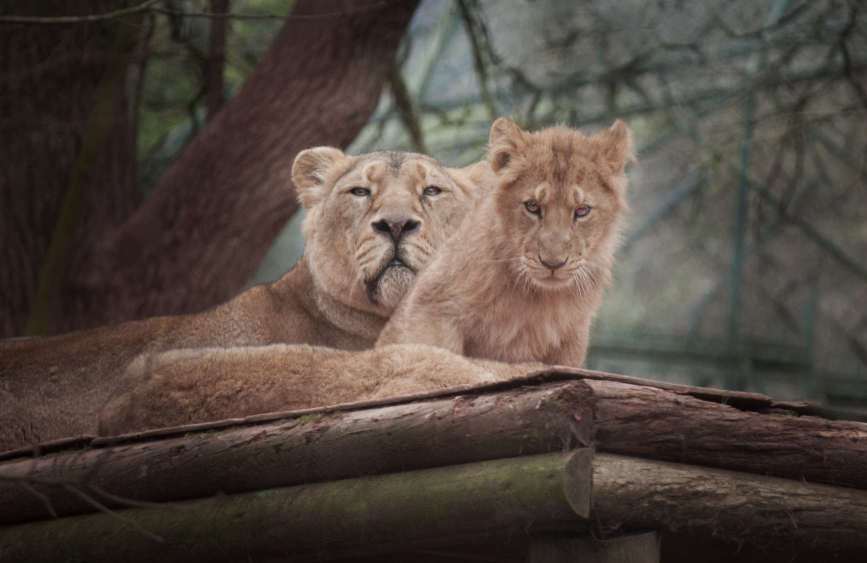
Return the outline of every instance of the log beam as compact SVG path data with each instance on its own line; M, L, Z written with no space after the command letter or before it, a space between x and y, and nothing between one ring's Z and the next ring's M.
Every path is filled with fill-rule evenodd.
M867 489L867 423L835 421L809 416L751 411L658 388L607 381L589 381L585 383L591 388L595 403L596 447L601 451L730 469L802 480Z
M172 504L157 508L131 509L115 513L85 515L0 528L0 553L6 561L46 562L80 560L92 563L122 561L129 563L143 562L236 561L289 558L293 562L390 551L411 546L438 545L525 535L533 530L560 529L577 530L590 511L592 452L586 448L566 454L548 454L274 489Z
M655 531L603 539L585 538L538 538L530 542L527 563L660 563L660 547L658 535Z
M867 550L867 491L822 485L745 473L609 454L597 454L594 462L593 485L593 519L606 531L645 529L686 533L705 538L716 538L770 549L796 546L825 549L828 555L849 550Z
M522 388L477 395L472 394L355 410L296 415L260 424L244 424L217 430L207 430L98 448L79 449L33 458L26 457L0 464L0 525L99 510L93 500L115 509L140 501L171 501L369 475L458 464L509 457L562 451L591 444L592 408L589 389L583 382L575 381L533 388Z

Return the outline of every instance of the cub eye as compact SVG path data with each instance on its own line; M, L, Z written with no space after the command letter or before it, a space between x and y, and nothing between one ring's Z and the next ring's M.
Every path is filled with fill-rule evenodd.
M537 201L531 199L524 202L524 205L528 212L535 215L541 215L541 209Z
M584 205L585 206L580 206L575 209L574 216L576 219L585 217L592 211L592 207Z
M371 190L367 188L361 187L352 187L349 191L353 196L360 197L367 197L371 195Z
M440 187L436 186L426 186L423 191L423 195L430 197L439 195L443 191Z

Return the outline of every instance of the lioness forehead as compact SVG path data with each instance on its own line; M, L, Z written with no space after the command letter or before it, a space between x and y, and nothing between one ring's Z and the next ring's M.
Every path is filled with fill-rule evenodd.
M431 167L442 170L443 166L438 161L426 155L417 153L394 151L381 151L367 154L357 157L357 161L351 170L359 170L371 163L381 163L388 172L394 176L398 176L407 164L420 161Z
M334 180L334 184L360 182L370 182L388 185L394 180L412 179L416 181L430 181L452 183L451 178L443 165L436 160L428 156L416 153L393 151L382 151L354 157L350 166Z

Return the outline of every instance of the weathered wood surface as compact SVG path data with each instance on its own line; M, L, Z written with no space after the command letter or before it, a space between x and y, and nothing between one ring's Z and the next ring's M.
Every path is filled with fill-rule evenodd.
M568 465L569 455L551 454L269 490L181 503L153 509L130 509L114 514L85 515L8 527L0 530L0 552L11 561L55 561L73 556L91 562L157 560L164 562L198 560L220 561L288 557L291 561L362 554L355 549L406 551L414 546L454 544L475 540L495 541L498 533L518 535L533 531L581 529L573 514L584 511L587 484L580 477L589 457L583 449L580 463ZM721 539L764 548L822 549L830 561L834 554L867 552L867 492L731 471L598 453L593 461L593 508L590 518L603 533L616 533L638 529L656 529L711 540ZM160 536L159 543L143 531Z
M304 409L273 412L216 421L193 423L164 428L160 428L118 436L99 437L90 435L76 436L41 443L13 450L0 451L0 461L24 457L37 456L64 450L148 440L188 434L192 432L213 430L295 418L302 415L325 414L382 407L434 399L487 393L560 382L589 380L610 381L663 389L676 394L691 396L709 401L732 405L746 410L767 409L777 404L768 396L756 393L689 386L605 372L558 366L548 369L530 373L523 377L488 384L462 386L449 389L388 398L329 405ZM794 412L813 411L815 406L807 403L786 403L786 407Z
M823 485L725 470L608 454L597 454L594 462L593 485L593 520L605 531L644 529L689 533L697 536L720 538L739 543L770 548L793 546L825 549L828 556L838 551L862 550L867 555L867 491Z
M605 381L585 381L593 392L595 406L596 444L599 450L638 456L725 468L742 471L867 489L867 423L833 421L815 417L760 413L699 399L691 395L674 393L658 388Z
M221 492L236 492L553 451L590 443L594 425L596 448L605 451L867 489L867 424L772 413L765 414L711 400L700 399L690 390L643 386L601 379L564 380L561 373L550 383L543 377L449 393L347 407L331 407L153 431L132 436L71 443L76 449L34 458L21 458L0 464L0 525L65 514L97 511L95 501L112 507L124 505L124 500L163 501L205 497Z
M660 563L660 539L656 532L649 532L603 539L596 539L591 537L575 538L538 538L530 542L526 563Z
M376 552L407 545L439 545L487 537L523 535L550 527L576 529L590 512L592 453L587 448L566 454L550 454L489 461L479 463L243 493L152 508L131 509L112 514L86 515L0 528L0 553L3 561L51 562L71 560L134 563L138 562L239 561L285 558L294 562Z
M582 381L572 381L531 388L510 389L495 393L460 396L351 411L298 415L292 418L253 425L241 425L210 432L202 431L147 441L136 441L98 448L76 450L34 458L25 458L0 464L0 525L62 515L97 511L94 500L111 507L125 506L123 500L165 501L207 497L219 493L231 493L501 458L559 451L590 444L593 412L589 389Z

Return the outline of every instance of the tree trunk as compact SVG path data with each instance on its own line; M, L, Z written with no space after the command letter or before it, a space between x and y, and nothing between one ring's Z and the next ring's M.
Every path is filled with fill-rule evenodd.
M143 19L138 15L96 22L67 24L0 24L0 210L0 264L0 337L58 330L57 318L77 316L77 287L70 282L88 247L107 232L121 224L136 206L134 109L131 101L138 77L128 71L143 37ZM30 16L85 15L110 11L133 3L108 0L44 0L4 4L0 14Z
M28 334L54 333L157 315L195 312L227 300L246 284L277 233L297 208L289 173L295 154L306 147L320 145L346 146L352 141L375 107L391 62L418 0L347 2L343 0L299 0L280 33L238 95L226 104L173 163L145 203L135 209L134 154L126 91L132 40L141 37L122 21L83 25L1 25L0 54L3 89L0 93L4 147L0 168L4 173L0 205L11 212L0 228L0 257L5 265L0 283L4 298L0 308L0 336L20 334L31 317ZM59 0L43 14L100 13L117 7L117 3L94 1L77 13ZM126 32L112 35L103 31L119 26Z
M374 109L392 59L415 8L416 1L349 3L338 0L300 0L272 45L236 97L226 104L163 176L150 198L117 233L110 237L88 265L88 307L81 321L89 325L167 314L195 312L231 298L248 281L276 235L297 208L290 176L294 156L305 147L320 145L346 146L354 139Z

